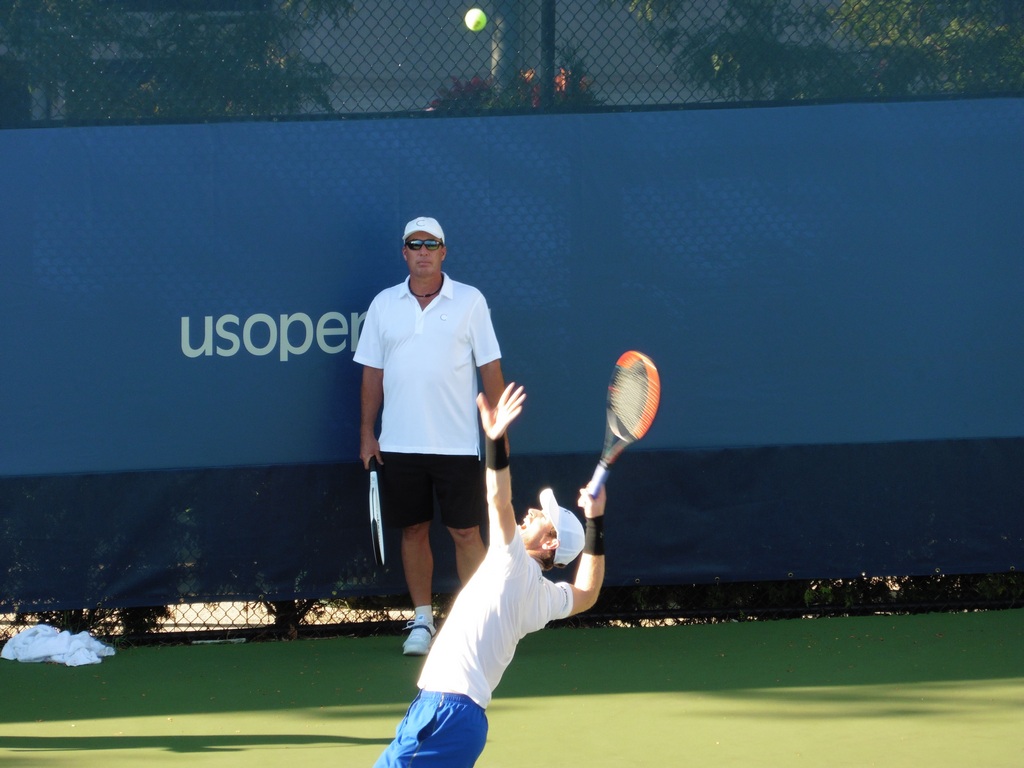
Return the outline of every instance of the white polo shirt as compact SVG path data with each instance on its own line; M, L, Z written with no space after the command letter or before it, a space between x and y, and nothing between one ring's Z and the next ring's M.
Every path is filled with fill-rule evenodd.
M479 422L475 401L478 391L477 368L502 357L486 301L478 289L445 277L440 292L424 310L409 291L408 280L380 292L371 303L363 323L354 357L355 362L383 370L384 401L380 442L381 450L389 452L479 456Z

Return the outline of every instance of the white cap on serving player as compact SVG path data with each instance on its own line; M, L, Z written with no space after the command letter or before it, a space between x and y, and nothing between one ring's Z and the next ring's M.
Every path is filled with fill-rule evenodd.
M565 566L572 562L582 551L585 541L585 535L583 526L576 515L572 511L559 506L551 489L547 488L541 491L539 496L542 510L555 527L559 545L555 553L554 563L559 566Z

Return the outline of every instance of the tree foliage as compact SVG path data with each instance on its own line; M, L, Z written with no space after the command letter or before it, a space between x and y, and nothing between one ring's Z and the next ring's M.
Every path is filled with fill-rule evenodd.
M0 53L6 63L7 84L16 76L70 121L88 121L265 116L295 113L312 104L323 112L332 110L327 93L335 77L328 66L305 56L297 42L303 30L326 19L337 21L352 10L352 0L262 0L242 3L229 0L126 1L122 0L0 0Z
M669 56L675 69L701 99L764 100L843 99L884 96L920 96L946 94L980 95L1024 92L1024 6L1014 0L847 0L831 3L814 0L618 0L627 6L661 51Z
M851 47L864 61L865 91L873 95L974 94L1024 91L1024 5L1007 0L844 0L833 13L839 27L851 42Z

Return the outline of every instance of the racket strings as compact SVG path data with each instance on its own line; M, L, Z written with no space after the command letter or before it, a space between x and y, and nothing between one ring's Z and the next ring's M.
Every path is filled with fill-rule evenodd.
M625 433L617 435L622 439L638 439L643 436L652 423L657 410L660 392L660 385L656 378L652 378L643 360L637 359L627 366L618 367L609 388L609 406L618 423Z

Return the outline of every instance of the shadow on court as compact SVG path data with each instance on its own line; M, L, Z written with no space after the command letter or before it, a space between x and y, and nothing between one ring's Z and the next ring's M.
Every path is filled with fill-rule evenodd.
M553 629L525 637L495 696L495 701L520 696L627 693L760 691L783 697L787 688L943 683L1024 677L1024 609L991 612L797 620L651 628ZM0 661L0 723L91 718L312 709L328 718L333 707L345 708L344 717L376 716L382 706L399 713L409 703L422 660L400 656L401 637L341 638L289 642L128 648L96 665L71 668L55 665Z
M286 733L274 734L226 736L221 735L161 737L123 737L119 736L97 737L0 737L0 750L58 752L116 750L151 750L175 753L232 752L262 747L300 747L314 745L376 745L383 749L391 740L386 738L374 739L352 738L340 736L307 737Z
M603 742L575 733L549 756L566 764L604 766L677 764L678 755L666 732L686 741L690 757L715 761L727 749L735 750L722 764L790 765L797 755L821 757L848 749L850 762L830 758L829 766L877 764L942 766L983 755L982 766L1021 765L1024 754L1024 610L994 612L821 619L652 628L556 629L530 635L523 641L487 712L492 724L486 765L520 765L525 755L518 736L543 719L564 715L597 726ZM70 752L99 764L114 755L145 760L162 753L193 755L196 765L284 764L283 751L303 756L309 765L370 764L389 739L413 695L421 661L400 656L401 638L341 638L254 644L128 648L96 665L78 668L0 661L0 755L5 765L60 765ZM909 736L926 734L932 751L901 760L880 761ZM960 738L944 743L969 725L969 733L986 736L980 747ZM644 743L645 759L637 762L635 747Z

